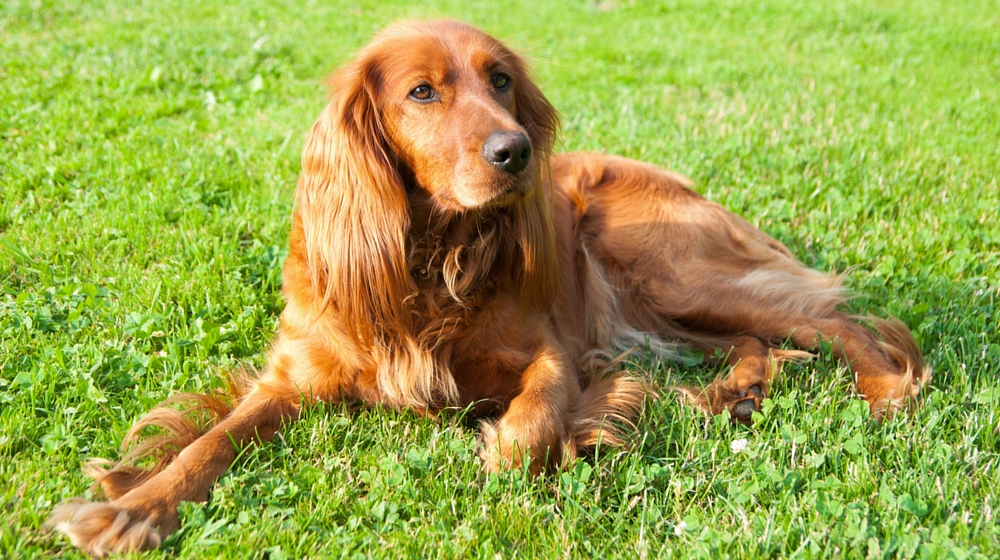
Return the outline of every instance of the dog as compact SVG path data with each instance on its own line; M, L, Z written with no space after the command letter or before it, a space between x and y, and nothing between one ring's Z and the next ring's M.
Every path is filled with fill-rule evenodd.
M233 388L234 404L206 395L188 397L187 406L156 408L125 437L125 448L148 426L165 428L168 434L138 445L118 464L98 460L86 466L110 502L70 500L54 508L49 524L91 555L156 547L177 528L180 501L206 501L212 483L227 471L242 446L269 439L308 405L349 400L413 409L430 415L447 407L465 407L482 421L482 462L487 471L521 467L535 474L562 466L596 443L618 444L655 388L651 381L627 370L608 373L621 350L636 347L669 358L681 344L727 362L730 373L704 388L675 388L685 403L749 423L783 362L803 358L826 342L853 375L876 420L911 405L931 376L908 329L897 321L870 319L868 328L837 309L845 301L840 277L805 268L781 243L690 189L688 178L639 162L597 153L552 154L559 123L556 111L530 78L525 61L492 36L454 21L401 22L382 31L331 79L332 99L311 129L304 150L283 283L286 306L263 372ZM151 469L129 465L149 454L159 460ZM208 426L197 426L194 418L208 416Z

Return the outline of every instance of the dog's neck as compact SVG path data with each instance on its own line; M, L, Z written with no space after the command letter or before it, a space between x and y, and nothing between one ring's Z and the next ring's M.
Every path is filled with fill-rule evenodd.
M508 257L502 249L504 237L510 235L510 210L494 209L457 212L440 209L427 195L422 193L410 193L411 221L407 242L407 261L414 290L412 304L413 313L433 318L450 307L473 308L478 306L479 297L488 283L501 280L491 273L499 259Z

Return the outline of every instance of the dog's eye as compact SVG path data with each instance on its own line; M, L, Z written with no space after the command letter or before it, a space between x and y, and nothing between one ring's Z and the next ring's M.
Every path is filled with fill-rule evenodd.
M412 90L409 94L409 97L415 100L420 101L428 101L432 99L434 95L434 90L430 86L426 85L420 85Z
M498 90L504 90L509 86L511 82L511 78L504 74L495 74L491 79L493 87Z

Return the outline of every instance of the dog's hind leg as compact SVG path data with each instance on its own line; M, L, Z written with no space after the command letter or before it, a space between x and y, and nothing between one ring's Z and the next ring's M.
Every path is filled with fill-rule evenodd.
M879 420L915 403L922 388L929 382L931 374L930 368L924 366L920 352L909 330L900 321L868 318L875 331L858 324L843 314L835 313L828 317L810 320L795 329L791 336L793 343L799 347L813 349L818 347L821 341L829 342L834 355L851 369L858 391L869 404L874 418Z
M719 414L728 409L733 420L743 423L749 423L753 412L760 410L760 403L768 395L771 383L784 361L809 356L804 352L779 350L752 336L738 336L734 340L725 357L726 362L732 367L727 377L718 379L703 389L698 389L682 386L674 388L687 403L715 414ZM703 350L708 355L719 348L707 348Z
M781 333L797 347L815 351L822 342L828 343L835 357L850 369L858 391L869 404L874 419L879 420L915 403L921 390L930 379L930 369L923 365L921 355L908 329L897 321L870 319L875 331L858 324L838 311L819 318L801 318L792 324L798 325L789 332ZM729 410L734 420L748 424L754 411L760 409L760 402L767 396L770 383L784 361L801 359L810 355L805 352L778 349L755 337L741 336L735 339L726 361L733 367L727 378L717 380L702 390L685 387L675 389L686 402L714 414Z

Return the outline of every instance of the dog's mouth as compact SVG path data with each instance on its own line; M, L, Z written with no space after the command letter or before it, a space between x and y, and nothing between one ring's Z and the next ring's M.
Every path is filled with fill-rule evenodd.
M419 189L425 192L442 207L456 211L463 211L479 209L507 207L518 204L530 195L535 188L537 175L536 160L532 157L526 167L514 173L499 171L490 166L485 169L481 165L475 171L464 173L456 173L450 185L440 188L420 186L420 182L414 182L414 189Z
M527 167L514 174L505 174L497 178L494 188L495 195L483 203L482 207L503 207L516 204L528 197L535 187L537 174L534 169L534 157Z
M508 207L516 204L528 196L529 189L525 188L514 188L494 198L486 203L483 207Z

